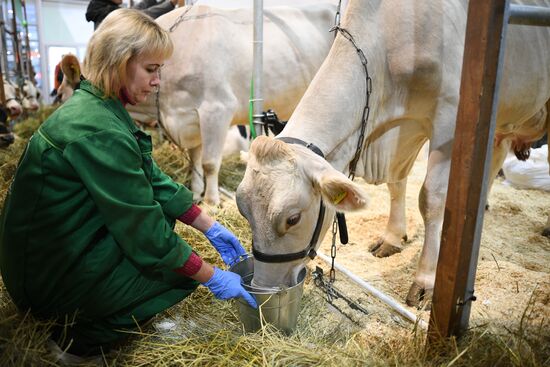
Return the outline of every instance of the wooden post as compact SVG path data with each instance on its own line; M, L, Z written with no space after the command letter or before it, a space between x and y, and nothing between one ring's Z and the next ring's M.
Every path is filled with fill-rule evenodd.
M487 185L492 153L500 76L501 63L505 42L508 8L508 0L469 1L460 93L460 98L457 115L456 127L442 235L428 334L428 346L438 341L441 337L460 336L468 326L471 304L474 299L474 284L487 192Z

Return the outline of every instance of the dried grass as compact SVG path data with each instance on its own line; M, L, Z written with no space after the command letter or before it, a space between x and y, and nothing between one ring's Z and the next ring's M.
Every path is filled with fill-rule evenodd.
M368 315L358 315L354 323L328 308L323 295L308 275L304 288L304 296L296 330L292 336L285 336L268 326L255 333L244 333L233 302L218 301L202 286L187 299L156 317L152 323L130 335L127 343L105 357L108 366L366 366L544 366L550 364L550 344L548 316L540 318L531 301L525 306L525 312L514 328L504 329L488 324L474 328L458 341L454 339L444 341L427 354L424 347L425 334L386 312L379 311L380 302L357 291L355 297L362 295L364 301L372 312ZM53 322L36 319L29 314L19 313L11 301L0 279L0 366L34 366L57 365L45 346ZM221 209L202 206L238 236L245 247L250 251L251 237L249 226L232 203L226 203ZM188 173L184 174L186 161L184 154L167 143L157 143L155 157L161 168L181 182L188 181ZM175 230L198 251L204 259L218 266L223 266L216 252L201 234L179 223ZM25 141L20 138L11 149L0 153L1 191L4 194ZM236 181L244 168L237 163L228 170ZM168 320L176 326L165 331L159 326ZM533 297L549 297L545 292L533 292Z

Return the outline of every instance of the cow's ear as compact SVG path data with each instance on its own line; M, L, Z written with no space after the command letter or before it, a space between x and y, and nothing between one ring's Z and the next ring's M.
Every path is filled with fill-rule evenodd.
M329 170L324 172L319 181L319 185L323 199L326 205L340 212L348 212L361 210L366 208L368 204L368 196L364 188L355 183L339 172L335 170Z
M248 163L249 157L249 153L244 151L240 151L240 160L245 163Z

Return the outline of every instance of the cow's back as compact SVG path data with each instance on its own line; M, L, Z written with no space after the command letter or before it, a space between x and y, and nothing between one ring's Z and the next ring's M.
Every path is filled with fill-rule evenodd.
M174 54L171 59L167 60L163 69L163 94L181 90L186 101L180 101L181 105L187 105L190 109L195 108L206 99L219 99L223 102L223 94L232 94L237 100L238 109L233 122L242 122L247 120L247 112L253 64L253 14L251 9L219 9L206 6L195 6L177 9L157 19L158 23L166 29L173 29L171 33L175 46ZM289 7L266 8L264 13L263 92L265 98L264 107L275 109L281 118L287 118L293 110L328 52L332 39L329 32L336 7L331 4L319 4L314 6L293 8ZM180 16L185 13L183 21L177 23Z

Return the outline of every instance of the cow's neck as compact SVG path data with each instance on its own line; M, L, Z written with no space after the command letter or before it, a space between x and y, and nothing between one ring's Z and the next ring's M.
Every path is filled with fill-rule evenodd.
M343 37L338 36L327 58L306 92L281 135L293 137L312 143L320 148L329 162L337 169L344 170L355 154L361 126L361 120L366 101L365 73L364 68L353 45ZM382 71L377 69L377 65L384 65L383 60L376 60L376 55L383 55L375 49L380 46L372 42L378 39L373 33L377 28L374 22L378 1L350 1L346 14L342 22L342 27L348 30L367 57L369 74L373 80L373 93L370 100L371 110L377 103L377 85L383 81L376 78L383 75ZM359 37L371 34L371 37ZM367 134L370 128L367 124ZM373 118L373 110L370 117Z

